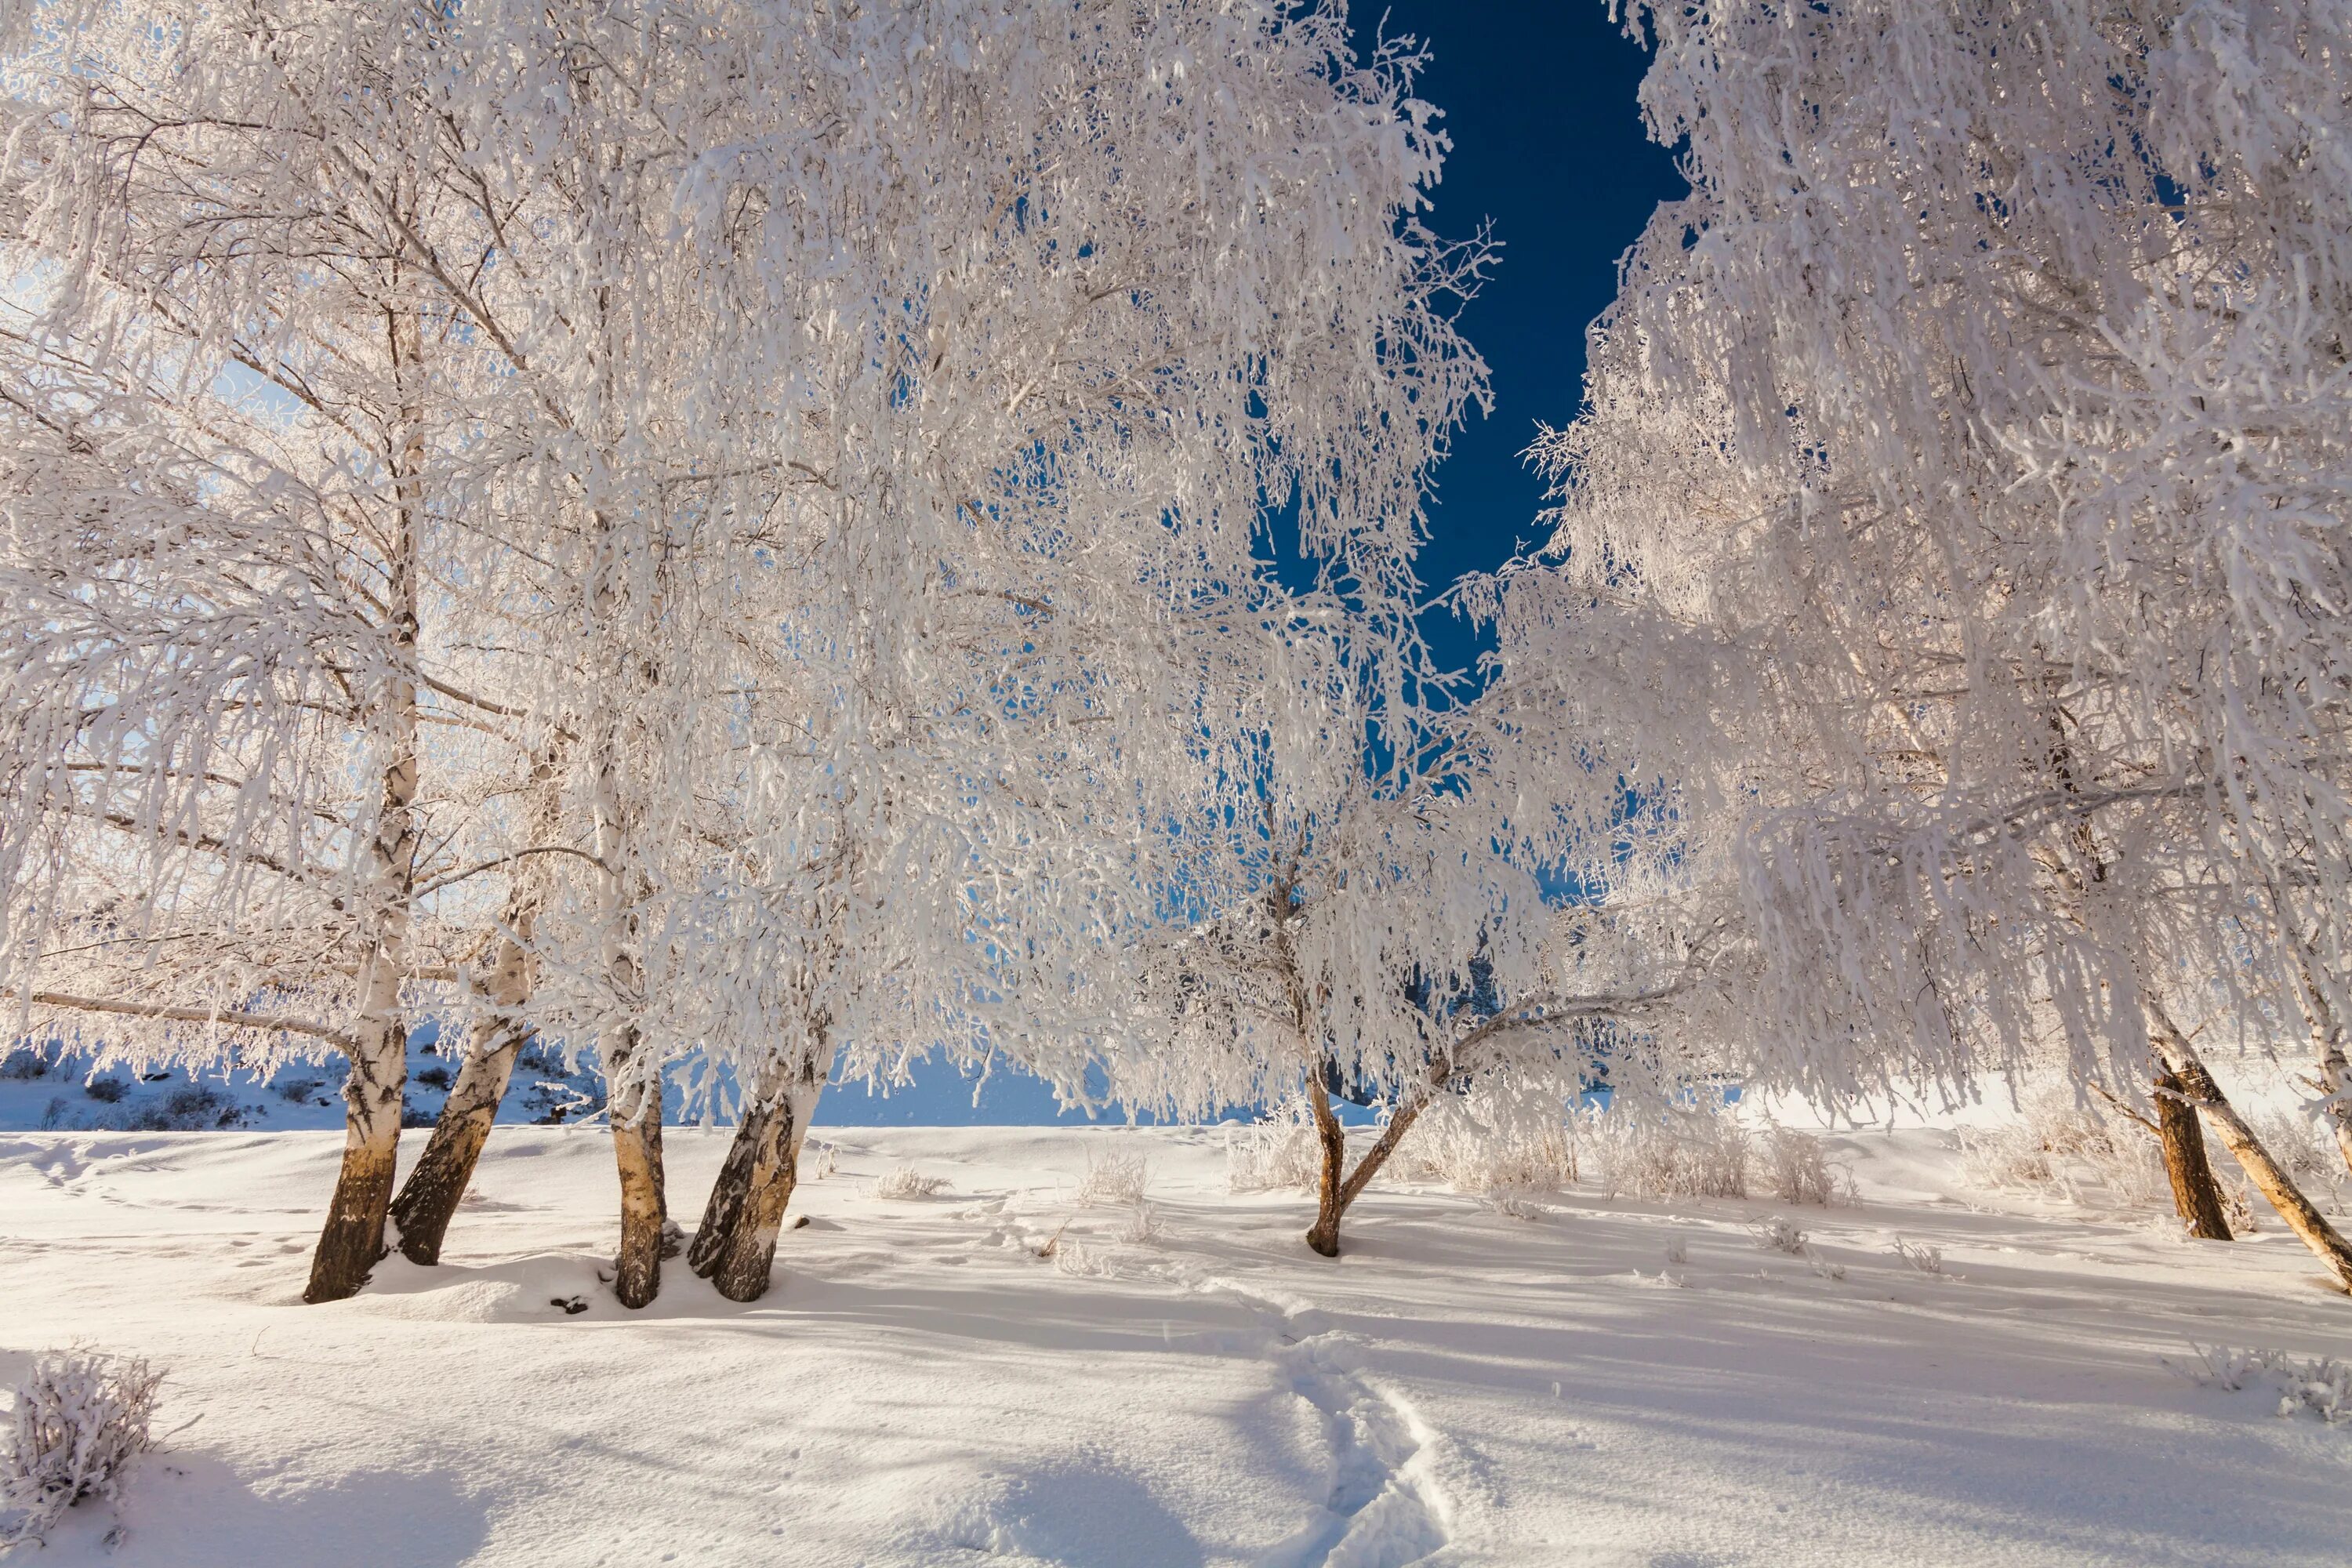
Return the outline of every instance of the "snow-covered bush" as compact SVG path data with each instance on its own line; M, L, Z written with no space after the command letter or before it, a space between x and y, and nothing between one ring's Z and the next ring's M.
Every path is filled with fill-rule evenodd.
M1077 1202L1084 1206L1133 1205L1142 1203L1149 1181L1149 1163L1141 1153L1116 1151L1104 1152L1087 1152L1086 1168L1076 1188Z
M78 1350L44 1354L16 1390L10 1446L0 1458L0 1505L16 1511L0 1525L0 1548L40 1541L68 1508L92 1495L116 1501L132 1459L152 1446L151 1421L161 1375L142 1358L120 1358Z
M1759 1247L1799 1257L1806 1256L1810 1249L1807 1233L1785 1217L1776 1215L1748 1226Z
M1770 1124L1754 1140L1750 1149L1755 1184L1767 1194L1786 1203L1827 1205L1835 1200L1836 1180L1818 1136Z
M2328 1358L2299 1358L2276 1350L2236 1350L2224 1345L2201 1346L2190 1344L2199 1360L2194 1366L2167 1360L2165 1364L2200 1384L2234 1391L2265 1384L2281 1395L2275 1413L2283 1418L2306 1413L2331 1426L2352 1419L2352 1364Z
M887 1199L908 1200L933 1196L950 1185L946 1179L922 1174L910 1165L900 1165L877 1180L873 1188L874 1196Z
M1580 1173L1575 1124L1564 1110L1564 1096L1552 1087L1510 1079L1480 1082L1465 1094L1438 1100L1418 1119L1396 1157L1395 1169L1409 1179L1443 1181L1460 1192L1472 1194L1555 1190L1576 1182Z
M1148 1202L1139 1201L1118 1237L1120 1242L1130 1245L1142 1245L1157 1242L1163 1233L1163 1227L1157 1210Z
M1051 1255L1051 1259L1057 1272L1074 1277L1111 1279L1118 1277L1118 1269L1115 1252L1106 1248L1090 1248L1075 1238L1060 1241Z
M1314 1186L1319 1173L1319 1150L1309 1111L1303 1098L1283 1101L1259 1121L1226 1131L1229 1190L1237 1194Z
M1600 1163L1601 1178L1608 1194L1646 1197L1696 1196L1739 1197L1748 1194L1748 1135L1734 1116L1723 1109L1629 1110L1601 1111L1588 1117L1583 1139Z
M2135 1208L2167 1200L2169 1190L2159 1148L2153 1135L2121 1115L2077 1100L2064 1085L2051 1083L2031 1089L2020 1097L2020 1119L1988 1129L1964 1128L1958 1131L1963 1180L1981 1187L2027 1191L2083 1203L2103 1194L2108 1202Z

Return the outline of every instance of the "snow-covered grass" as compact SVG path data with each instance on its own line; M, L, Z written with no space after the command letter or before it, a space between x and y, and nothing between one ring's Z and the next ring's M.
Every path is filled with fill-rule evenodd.
M2171 1363L2196 1383L2233 1392L2259 1386L2277 1394L2275 1414L2284 1418L2307 1414L2330 1426L2352 1419L2352 1364L2329 1357L2304 1358L2267 1350L2239 1350L2225 1346L2204 1346L2192 1343L2196 1364Z
M1138 1205L1144 1201L1149 1184L1149 1163L1140 1152L1118 1149L1104 1150L1088 1149L1085 1169L1076 1188L1076 1200L1082 1206Z
M2020 1097L2019 1114L1987 1126L1958 1129L1964 1171L1972 1184L1985 1189L2006 1189L2119 1207L2147 1207L2167 1199L2168 1188L2156 1136L2117 1111L2075 1095L2064 1085L2044 1082L2029 1087Z
M888 1172L874 1183L872 1194L878 1198L905 1201L934 1196L950 1185L947 1178L923 1173L911 1165L900 1165Z
M1236 1194L1255 1194L1313 1187L1319 1173L1319 1150L1305 1100L1294 1100L1282 1102L1255 1122L1223 1130L1229 1190Z
M1654 1109L1606 1110L1587 1116L1584 1137L1596 1156L1606 1192L1646 1197L1745 1197L1748 1189L1748 1134L1735 1114L1721 1109Z
M1550 1222L1527 1225L1432 1180L1376 1184L1350 1213L1340 1259L1317 1259L1299 1243L1309 1205L1297 1191L1231 1194L1219 1130L821 1128L842 1178L800 1187L768 1298L737 1306L672 1263L654 1307L632 1315L606 1286L617 1193L601 1129L499 1129L438 1269L389 1260L351 1301L296 1304L341 1140L331 1133L0 1133L0 1388L22 1380L38 1352L79 1339L173 1369L165 1436L115 1509L73 1509L31 1561L48 1568L216 1568L324 1563L932 1568L964 1562L1090 1568L1427 1563L1428 1568L1649 1568L1650 1564L2197 1565L2282 1568L2340 1564L2352 1424L2274 1418L2281 1391L2219 1397L2166 1365L2216 1330L2302 1367L2344 1358L2352 1303L2315 1288L2310 1256L2277 1225L2239 1244L2192 1243L2130 1216L1983 1192L1964 1178L1948 1130L1822 1133L1825 1157L1853 1171L1854 1203L1791 1212L1776 1198L1609 1198L1594 1175L1543 1196ZM1147 1157L1156 1237L1130 1240L1136 1210L1074 1206L1070 1178L1094 1154ZM726 1148L727 1129L667 1133L672 1210L691 1218ZM948 1178L950 1194L918 1205L877 1198L877 1182L902 1167ZM1796 1214L1811 1258L1757 1247L1746 1227ZM1895 1241L1940 1253L1940 1275L1895 1255Z

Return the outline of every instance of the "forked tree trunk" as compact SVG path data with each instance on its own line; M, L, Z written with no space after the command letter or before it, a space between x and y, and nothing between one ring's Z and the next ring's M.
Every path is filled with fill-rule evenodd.
M696 1267L726 1299L742 1303L758 1300L769 1288L776 1243L797 1178L797 1161L822 1085L822 1076L803 1065L763 1105L748 1111L737 1140L749 1152L740 1164L730 1155L741 1186L730 1194L714 1188L712 1208L696 1239L703 1258Z
M621 1193L621 1243L615 1261L614 1292L623 1304L635 1310L649 1304L658 1293L667 1216L661 1130L661 1090L658 1079L633 1084L615 1094L609 1105Z
M509 1083L517 1055L532 1032L519 1017L504 1016L480 1020L474 1026L457 1079L437 1119L425 1152L403 1184L391 1210L401 1252L413 1263L436 1266L447 1228L467 1190Z
M2166 1065L2180 1080L2184 1096L2204 1114L2216 1133L2275 1210L2326 1268L2338 1288L2352 1293L2352 1245L2332 1226L2269 1153L2251 1127L2230 1103L2185 1035L2175 1026L2159 1007L2151 1007L2158 1026L2159 1048Z
M2193 1237L2228 1241L2233 1238L2226 1219L2218 1184L2212 1173L2198 1117L2179 1078L2168 1069L2159 1069L2153 1083L2158 1132L2177 1212Z
M1431 1100L1433 1089L1418 1083L1402 1095L1380 1134L1350 1171L1347 1168L1345 1130L1332 1109L1319 1068L1308 1075L1307 1098L1320 1150L1318 1215L1305 1239L1312 1250L1325 1257L1339 1257L1341 1226L1346 1211L1394 1153L1406 1131Z

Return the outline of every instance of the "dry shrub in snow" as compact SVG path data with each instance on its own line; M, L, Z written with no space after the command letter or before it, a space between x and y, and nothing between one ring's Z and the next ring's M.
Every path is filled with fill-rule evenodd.
M1109 1249L1091 1248L1075 1239L1061 1240L1052 1254L1052 1262L1058 1272L1074 1277L1111 1279L1118 1277L1118 1269L1115 1252Z
M1302 1098L1284 1101L1259 1121L1226 1131L1229 1189L1236 1194L1314 1186L1319 1176L1319 1152L1310 1114Z
M1769 1195L1786 1203L1827 1205L1835 1200L1836 1181L1818 1136L1770 1124L1755 1140L1751 1150L1752 1179Z
M1613 1109L1588 1118L1584 1138L1601 1163L1602 1182L1609 1195L1744 1197L1748 1193L1748 1135L1727 1109Z
M1575 1126L1564 1112L1567 1096L1558 1086L1501 1078L1481 1082L1463 1096L1444 1098L1424 1111L1403 1142L1392 1168L1409 1179L1444 1181L1461 1193L1480 1194L1552 1191L1575 1182L1580 1174Z
M0 1461L0 1502L17 1516L0 1523L0 1548L39 1541L69 1507L91 1496L116 1500L131 1460L152 1446L151 1421L161 1376L143 1359L112 1357L76 1350L42 1356L16 1392L11 1446Z
M1157 1211L1147 1202L1138 1201L1127 1224L1121 1230L1118 1238L1121 1242L1131 1245L1141 1245L1155 1242L1161 1237L1163 1228Z
M1900 1259L1916 1271L1925 1274L1940 1276L1944 1273L1942 1251L1940 1247L1926 1244L1912 1244L1897 1237L1890 1249Z
M2233 1391L2265 1384L2281 1394L2275 1413L2283 1418L2306 1413L2331 1426L2352 1419L2352 1364L2327 1358L2297 1358L2275 1350L2237 1350L2225 1346L2201 1347L2191 1342L2199 1361L2194 1366L2166 1360L2166 1365L2201 1384Z
M1989 1129L1960 1129L1958 1134L1962 1178L1978 1186L2033 1192L2082 1203L2102 1194L2111 1203L2135 1208L2170 1199L2160 1151L2154 1135L2123 1115L2078 1100L2062 1084L2044 1084L2020 1096L2021 1120Z
M1085 1171L1076 1188L1076 1199L1082 1206L1134 1205L1142 1202L1148 1185L1149 1163L1140 1153L1114 1151L1099 1153L1089 1150Z
M901 1165L876 1181L873 1190L875 1196L887 1199L909 1200L932 1196L944 1190L950 1185L946 1179L922 1174L910 1165Z

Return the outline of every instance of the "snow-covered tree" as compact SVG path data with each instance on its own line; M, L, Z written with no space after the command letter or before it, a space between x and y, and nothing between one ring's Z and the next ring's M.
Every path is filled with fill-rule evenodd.
M156 16L134 8L51 6L11 22L1 219L10 289L0 416L6 418L6 812L1 962L18 1034L79 1033L110 1056L204 1060L241 1047L263 1062L297 1046L338 1047L351 1060L345 1163L311 1276L311 1300L349 1294L382 1250L411 1013L478 957L488 885L466 870L520 852L492 799L524 772L525 714L484 696L506 656L468 641L465 610L500 554L465 505L482 455L477 432L527 400L450 255L480 268L490 219L451 195L453 134L425 89L382 93L383 80L432 82L438 20L405 13L388 29L314 6Z
M1628 1074L1642 1030L1699 990L1720 955L1717 931L1677 919L1562 904L1549 897L1544 874L1559 869L1571 834L1556 779L1580 765L1550 700L1498 687L1466 703L1425 669L1411 617L1368 616L1330 594L1291 595L1268 584L1247 616L1237 604L1218 689L1231 704L1213 765L1229 788L1220 804L1230 822L1185 886L1188 921L1150 949L1147 992L1159 1017L1112 1059L1114 1089L1130 1101L1192 1117L1234 1105L1302 1103L1318 1148L1318 1214L1306 1240L1318 1254L1337 1256L1344 1215L1429 1106L1481 1080L1507 1080L1561 1110L1618 1055ZM1335 1095L1380 1110L1380 1131L1351 1163Z
M1631 783L1685 826L1692 873L1738 880L1759 962L1750 1070L1833 1100L1906 1082L1954 1095L2053 1056L2081 1083L2198 1108L2268 1197L2338 1276L2352 1282L2352 1255L2224 1098L2204 1058L2218 1048L2263 1050L2309 1023L2329 1115L2339 1111L2347 848L2347 626L2352 236L2347 18L2334 5L1973 5L1834 0L1812 6L1633 7L1658 54L1641 97L1657 139L1682 147L1692 195L1663 207L1624 264L1619 300L1594 330L1586 416L1538 448L1562 483L1549 561L1512 574L1501 600L1506 663L1558 671L1608 777ZM2204 1163L2193 1116L2163 1118L2187 1215Z
M1129 1005L1118 961L1126 937L1160 918L1195 847L1169 834L1200 818L1217 716L1202 694L1201 627L1256 577L1260 513L1271 499L1296 510L1300 551L1322 571L1390 593L1409 581L1422 469L1481 374L1445 311L1482 252L1440 245L1417 219L1444 146L1409 91L1415 55L1398 46L1356 59L1341 7L998 5L793 16L766 23L751 76L794 88L753 98L735 147L705 158L680 205L743 258L740 319L767 333L768 363L804 410L786 467L814 481L785 496L818 544L779 566L782 624L821 695L797 720L810 754L803 783L750 824L759 885L780 910L791 1023L727 1058L748 1095L743 1124L690 1259L734 1295L762 1289L800 1136L826 1071L887 1078L932 1043L983 1064L1010 1059L1084 1096L1087 1066Z
M5 973L26 1032L98 1016L108 1049L178 1055L309 1037L353 1057L352 1142L312 1295L353 1290L382 1249L408 1022L431 1008L470 1040L458 1089L402 1214L434 1256L527 1028L604 1072L624 1197L618 1294L637 1305L656 1290L667 1205L658 1151L663 1070L690 1057L730 1068L751 1100L743 1246L726 1221L729 1289L757 1293L807 1105L835 1051L858 1073L936 1038L1078 1081L1118 988L1090 957L1166 902L1160 828L1194 812L1208 738L1189 628L1253 578L1262 509L1286 505L1315 569L1383 603L1407 590L1425 464L1480 375L1446 312L1480 253L1440 245L1418 218L1444 144L1411 93L1410 49L1355 54L1340 5L950 4L890 9L731 5L366 6L260 0L237 6L55 5L11 23L5 234L12 286L10 536L13 626ZM132 1030L105 988L58 984L90 951L142 977Z

